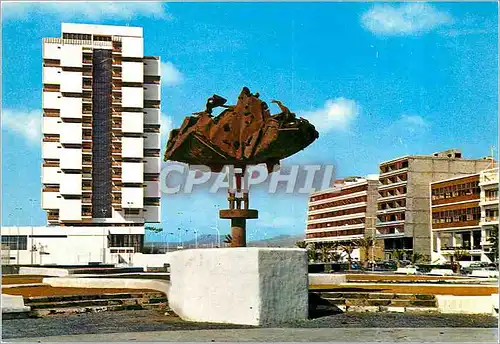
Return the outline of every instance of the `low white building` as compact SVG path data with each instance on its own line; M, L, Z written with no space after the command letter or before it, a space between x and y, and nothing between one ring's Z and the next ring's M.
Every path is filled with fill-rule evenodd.
M4 264L27 265L86 265L90 263L99 263L129 266L138 266L142 267L153 266L162 266L166 261L166 255L140 254L143 245L144 227L66 227L50 226L48 227L2 227L1 231L2 239L2 259Z

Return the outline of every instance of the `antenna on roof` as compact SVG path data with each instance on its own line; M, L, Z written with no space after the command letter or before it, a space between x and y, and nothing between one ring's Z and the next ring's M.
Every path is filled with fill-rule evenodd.
M491 145L493 146L490 146L490 151L491 153L490 158L491 158L490 162L490 166L488 167L493 168L495 167L495 161L494 156L495 146Z

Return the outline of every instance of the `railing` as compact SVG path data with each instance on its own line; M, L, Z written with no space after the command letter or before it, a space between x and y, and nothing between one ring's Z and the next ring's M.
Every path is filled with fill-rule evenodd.
M454 246L442 245L441 248L442 251L446 251L463 250L480 250L482 249L482 245L481 244L477 244L473 246L469 245L462 245Z
M484 222L493 222L498 221L498 216L493 216L491 217L486 217L484 218Z
M43 42L46 43L66 44L81 45L92 45L92 41L90 40L67 39L59 38L43 38Z
M485 201L489 202L490 201L497 201L499 200L498 196L494 197L485 197Z

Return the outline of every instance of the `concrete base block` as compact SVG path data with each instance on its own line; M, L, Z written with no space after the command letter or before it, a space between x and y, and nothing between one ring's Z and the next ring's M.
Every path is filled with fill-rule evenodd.
M395 272L395 274L414 275L418 274L417 273L417 269L413 267L414 268L398 268Z
M55 277L61 276L61 277L65 276L69 276L69 272L68 269L58 268L33 267L20 267L19 270L19 275L34 275L53 276L57 276Z
M439 311L443 313L450 313L473 314L492 314L493 306L493 301L492 296L464 296L442 295L436 295Z
M388 306L386 309L387 312L394 312L403 313L405 312L405 308L403 307L394 307Z
M167 294L170 284L168 281L143 279L123 278L96 278L74 277L50 277L46 278L43 278L42 282L53 287L91 288L107 288L130 289L148 289L157 290Z
M469 275L470 277L479 278L497 278L497 280L499 276L499 272L495 270L475 270L470 274Z
M317 273L311 273L313 274L309 274L309 284L312 285L337 285L345 283L347 283L347 279L345 274L335 274L331 273L327 274Z
M308 288L307 255L305 249L267 248L249 248L199 249L185 250L173 252L170 257L171 271L170 279L171 285L168 294L169 305L173 311L183 319L190 321L240 324L257 326L307 319L308 315Z
M15 313L26 312L30 311L30 307L24 305L24 300L22 296L15 295L1 294L1 305L2 313Z
M426 275L435 276L452 276L456 274L450 269L433 269Z

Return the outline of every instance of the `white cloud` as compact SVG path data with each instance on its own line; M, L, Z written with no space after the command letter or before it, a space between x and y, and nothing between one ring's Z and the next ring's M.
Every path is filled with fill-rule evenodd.
M417 35L428 32L443 25L451 24L453 20L452 16L445 12L437 10L434 6L424 3L408 3L397 6L385 4L377 4L361 16L361 21L364 27L375 34L380 35L394 36Z
M41 139L41 112L37 110L26 112L16 110L6 109L2 111L2 129L9 131L15 134L20 135L30 144L39 144Z
M413 127L426 127L429 125L421 116L417 115L402 115L400 119L399 118L399 123L402 125L409 125Z
M305 118L313 124L320 133L335 130L347 130L350 124L357 116L360 112L360 106L353 100L341 97L331 100L327 100L322 108L310 111L302 111L297 113L301 116Z
M161 65L161 80L163 85L168 86L175 86L180 84L184 81L184 77L182 73L174 66L172 62L166 61L168 62L162 62Z
M32 16L52 16L62 20L78 19L87 20L101 20L105 19L122 20L129 20L138 17L152 17L158 19L167 19L169 20L173 18L166 10L166 6L160 2L77 2L72 1L68 2L22 2L4 3L2 7L2 16L4 20L14 19L12 20L28 19Z
M160 121L161 121L161 130L162 142L166 142L168 139L170 131L173 129L173 122L172 117L166 115L162 113Z

